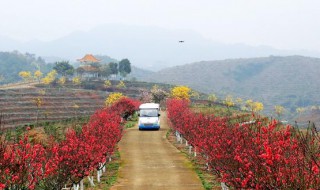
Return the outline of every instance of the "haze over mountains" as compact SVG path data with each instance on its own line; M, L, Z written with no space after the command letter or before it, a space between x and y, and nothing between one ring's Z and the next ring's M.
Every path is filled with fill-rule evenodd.
M241 97L247 99L253 99L264 103L267 110L272 110L274 105L282 105L291 112L295 112L297 107L305 107L313 105L320 105L320 59L300 56L289 56L285 57L272 56L268 57L243 59L231 59L220 61L205 61L167 68L153 74L148 77L143 78L143 80L173 84L187 85L197 90L208 93L213 93L217 94L223 99L228 93L236 97Z
M0 51L7 51L18 50L22 52L28 52L47 58L51 61L55 60L52 58L69 60L72 62L88 53L107 55L119 60L125 58L129 59L133 65L146 69L156 71L167 67L205 60L218 60L232 58L260 57L272 55L302 55L307 56L320 57L320 53L301 50L280 50L266 46L260 46L256 47L243 44L224 44L207 39L201 35L190 30L170 30L157 27L147 26L134 26L115 24L108 24L93 29L89 31L74 32L66 36L53 41L45 42L35 40L24 43L0 36ZM184 43L179 43L178 40L184 40Z
M74 32L66 36L52 41L44 42L36 40L27 42L20 42L0 35L0 51L10 51L17 50L21 52L28 52L45 58L47 62L66 60L74 62L88 53L96 55L109 55L108 60L120 60L127 57L131 62L133 67L132 72L127 79L135 77L140 80L144 80L174 84L185 84L197 90L209 93L216 93L222 97L227 94L231 94L237 97L250 98L264 103L267 109L271 110L274 105L282 105L294 112L298 106L320 105L320 59L311 57L320 57L320 53L316 52L300 50L280 50L266 46L251 46L243 44L225 44L213 41L191 30L170 30L162 28L149 26L135 26L115 24L107 24L88 31ZM178 43L181 39L185 43Z

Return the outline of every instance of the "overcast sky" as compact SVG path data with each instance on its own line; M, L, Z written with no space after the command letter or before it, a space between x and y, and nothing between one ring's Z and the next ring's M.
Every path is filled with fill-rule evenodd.
M206 37L218 42L231 43L243 43L251 45L268 45L276 48L285 49L303 49L320 51L320 1L314 0L111 0L0 0L0 35L10 37L14 39L26 41L35 39L47 41L53 40L78 30L89 30L97 26L110 23L117 23L129 25L157 26L169 29L188 29L196 31Z

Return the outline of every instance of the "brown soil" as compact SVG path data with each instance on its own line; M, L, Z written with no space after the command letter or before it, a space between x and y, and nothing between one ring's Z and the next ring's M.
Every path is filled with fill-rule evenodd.
M111 189L113 190L130 189L148 190L153 189L180 190L197 190L203 189L201 182L194 170L193 170L191 162L178 150L166 140L166 133L169 128L166 121L166 116L164 112L162 112L161 121L161 129L158 131L139 131L137 127L131 128L126 131L119 145L122 163L119 170L118 182Z

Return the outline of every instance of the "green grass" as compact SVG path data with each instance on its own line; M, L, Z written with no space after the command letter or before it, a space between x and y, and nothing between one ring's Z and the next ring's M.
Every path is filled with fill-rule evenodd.
M117 181L118 177L118 173L120 165L120 153L121 152L117 151L113 154L112 158L113 158L111 162L108 162L106 166L106 170L101 177L101 181L99 184L96 180L96 171L94 174L94 182L95 186L93 187L91 187L87 178L84 178L84 185L85 189L92 190L109 190Z
M190 164L189 168L191 168L195 171L199 178L205 190L211 190L214 188L220 188L220 183L217 181L215 176L208 172L201 169L201 167L203 167L203 165L201 165L197 159L192 156L189 155L186 148L178 148L178 146L176 146L181 144L176 144L175 141L170 141L169 138L171 136L175 136L173 133L172 129L171 128L167 131L166 136L166 137L169 141L171 143L180 150L180 152L184 154L188 159Z
M135 126L137 122L135 121L127 121L125 125L125 127L126 129L131 128Z
M125 123L125 127L126 129L134 127L137 123L138 119L138 114L136 113L135 112L131 118L130 116L130 119Z
M207 181L204 174L203 173L197 166L195 169L195 170L201 181L203 186L205 189L206 190L211 190L213 188L213 184Z
M117 161L110 163L111 164L107 165L106 170L111 172L111 175L109 176L107 176L107 178L105 182L106 186L102 188L105 190L111 189L109 188L112 187L113 183L114 185L116 181L117 181L119 168L120 166L119 159L120 161L120 153L118 150L117 153L116 151L114 155L115 157L114 159Z
M167 140L169 136L172 132L172 128L169 128L169 129L166 134L166 135Z

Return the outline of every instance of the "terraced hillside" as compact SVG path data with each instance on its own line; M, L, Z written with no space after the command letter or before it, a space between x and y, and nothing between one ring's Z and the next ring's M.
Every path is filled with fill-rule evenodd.
M68 89L59 89L55 88L51 89L35 88L26 88L22 89L16 89L0 90L0 127L5 128L32 123L39 121L50 121L61 120L83 116L88 116L94 113L94 111L104 106L104 102L106 95L97 91Z

